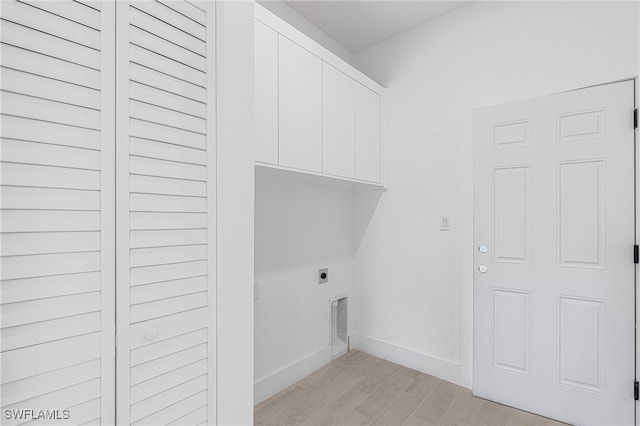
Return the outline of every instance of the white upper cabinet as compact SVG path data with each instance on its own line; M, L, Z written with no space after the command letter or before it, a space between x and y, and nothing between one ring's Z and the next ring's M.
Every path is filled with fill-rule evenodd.
M256 148L255 159L259 174L273 174L323 183L345 185L354 189L380 188L385 186L385 146L384 129L385 89L365 75L284 21L256 3L255 54L255 134Z
M380 182L381 164L381 97L376 93L356 82L355 97L355 175L357 179L374 182Z
M354 80L327 63L323 63L323 173L350 178L354 178L355 128L355 84Z
M256 161L274 164L278 164L278 33L261 22L256 20L255 33L255 145L256 149L255 156Z
M279 164L298 169L320 172L322 168L322 61L317 57L285 37L279 35Z

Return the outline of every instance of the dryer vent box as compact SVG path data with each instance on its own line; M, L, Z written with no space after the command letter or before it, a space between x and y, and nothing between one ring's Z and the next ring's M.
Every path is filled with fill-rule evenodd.
M349 350L348 321L348 299L347 297L331 300L331 349L332 359L334 359L345 353Z

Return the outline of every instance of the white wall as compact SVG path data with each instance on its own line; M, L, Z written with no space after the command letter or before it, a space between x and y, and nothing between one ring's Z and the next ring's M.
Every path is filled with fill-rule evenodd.
M467 386L471 386L472 350L472 210L472 108L537 96L638 75L638 2L475 2L457 9L422 26L358 53L355 59L360 69L388 88L388 192L381 197L372 193L357 194L354 201L355 227L354 299L357 303L356 346ZM440 215L451 216L451 232L439 232Z
M255 278L258 282L258 298L255 302L255 398L258 402L301 378L330 361L329 332L330 328L330 298L350 292L353 275L353 254L352 237L353 233L352 194L349 190L263 177L258 177L255 186ZM329 267L329 282L321 285L317 283L318 269Z
M218 116L217 163L217 300L217 337L216 341L217 363L217 425L245 425L253 423L253 192L254 179L253 158L254 70L254 2L216 2L218 28L217 39L218 59L217 112Z
M354 65L354 54L336 41L305 18L282 0L258 0L258 3L318 43L348 63Z

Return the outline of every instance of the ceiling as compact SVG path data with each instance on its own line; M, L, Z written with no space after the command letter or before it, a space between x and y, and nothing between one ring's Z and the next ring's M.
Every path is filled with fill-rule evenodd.
M451 10L468 2L464 1L394 0L285 0L288 5L351 52L355 53L379 42L394 36Z

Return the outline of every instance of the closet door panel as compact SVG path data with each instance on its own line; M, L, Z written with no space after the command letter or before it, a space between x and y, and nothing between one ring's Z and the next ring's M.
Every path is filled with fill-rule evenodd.
M355 81L345 74L323 61L323 173L350 178L354 177L354 140L355 110Z
M203 421L215 422L215 234L215 12L213 3L191 3L184 1L122 3L117 4L118 31L117 86L120 102L117 106L118 167L116 184L118 193L117 227L118 291L118 419L119 424L166 424L184 417L197 410L204 415ZM191 336L195 333L201 337L195 347Z
M115 7L110 1L100 8L69 1L51 2L5 1L1 10L0 85L2 100L0 135L0 237L3 241L0 256L0 366L0 389L4 425L22 424L26 419L7 418L4 410L39 409L70 410L65 424L80 424L90 420L107 424L115 424L115 350L114 346L115 318L114 236L115 230L114 175L115 171L114 108Z
M318 172L322 171L322 61L307 50L283 36L279 34L279 164L283 166Z

